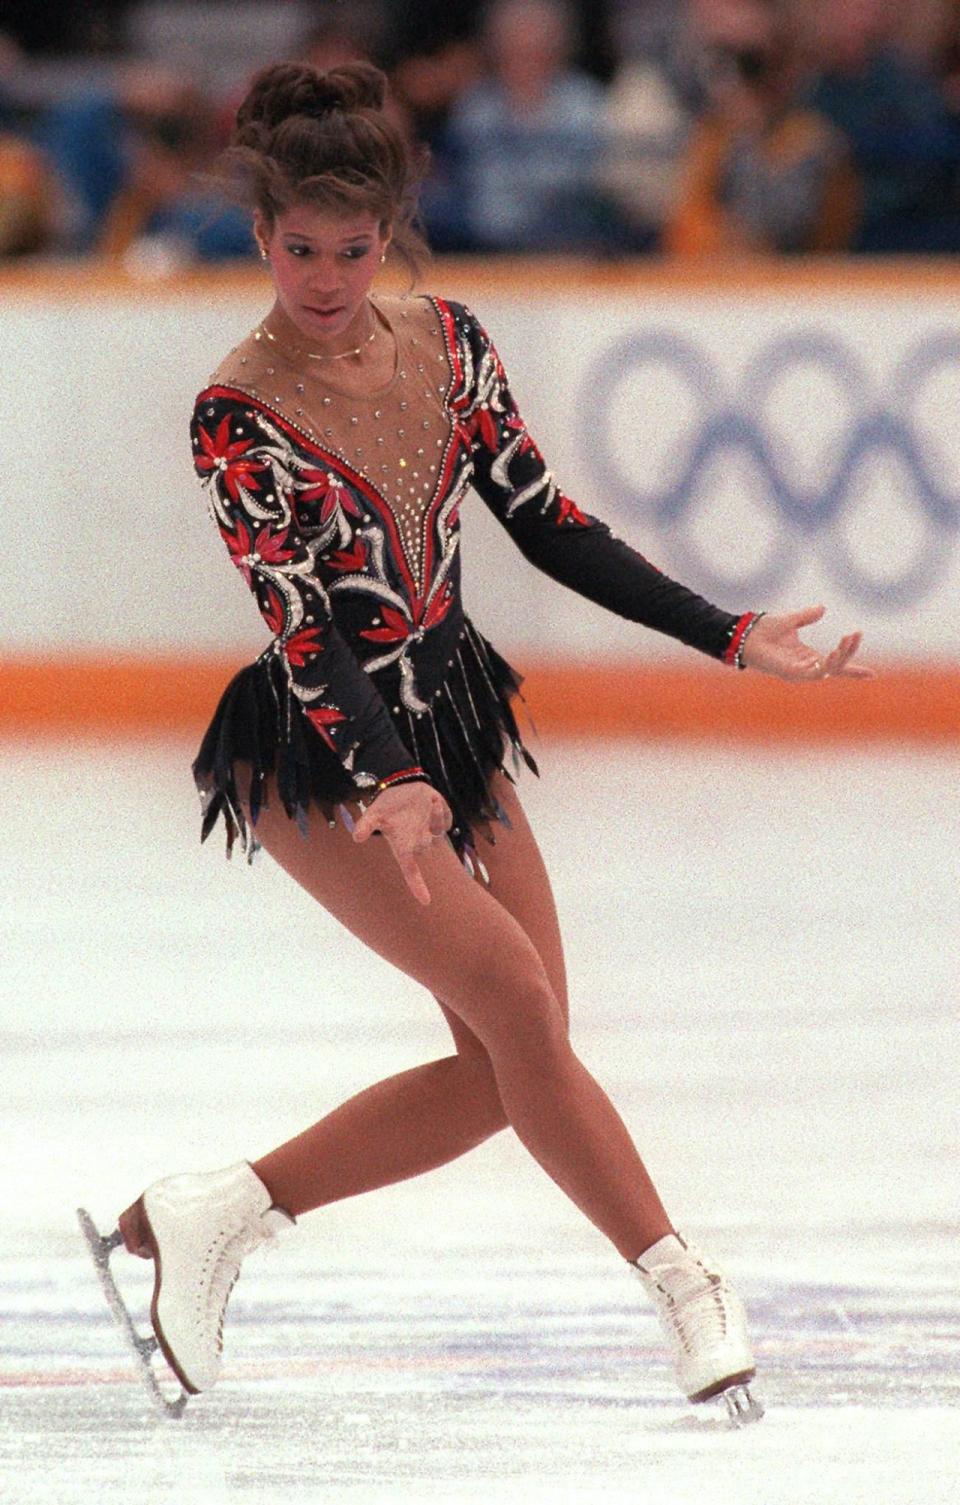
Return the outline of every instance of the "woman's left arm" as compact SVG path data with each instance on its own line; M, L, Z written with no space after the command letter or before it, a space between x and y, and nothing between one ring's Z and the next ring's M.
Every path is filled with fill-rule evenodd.
M870 671L845 667L859 644L859 633L839 645L853 644L842 661L834 655L822 660L797 638L797 627L823 614L823 608L777 617L750 611L735 613L725 611L669 577L629 545L613 535L606 524L584 512L558 488L518 410L495 346L473 314L460 304L451 306L460 339L465 342L465 386L455 405L472 450L474 488L529 561L547 575L620 616L666 634L713 657L741 667L756 667L785 678L823 677L822 668L832 662L827 672L867 677ZM818 662L822 671L810 672Z

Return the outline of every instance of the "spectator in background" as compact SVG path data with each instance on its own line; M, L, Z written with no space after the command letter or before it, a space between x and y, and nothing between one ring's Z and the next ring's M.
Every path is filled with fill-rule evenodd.
M936 78L892 45L896 13L886 0L809 0L797 10L807 21L806 41L815 74L807 96L810 104L835 125L847 138L862 185L862 221L853 247L868 253L960 250L958 171L960 137Z
M322 5L303 41L299 59L323 72L354 61L378 61L384 32L382 6L374 0L353 0L349 7L335 1ZM240 78L214 101L215 133L220 146L226 143L231 133L238 108L249 89L251 76L263 63L259 59L248 75Z
M407 109L412 127L417 137L432 146L436 146L447 127L451 111L461 97L468 93L478 81L481 69L478 49L470 40L456 38L439 41L431 48L406 57L399 62L392 75L392 85Z
M428 232L433 251L441 253L473 248L465 211L457 152L450 129L450 118L458 103L478 82L481 72L479 49L469 36L448 36L438 29L425 36L422 47L398 59L391 76L391 95L405 113L407 136L425 144L429 151L430 169L420 192L420 217Z
M319 71L328 71L353 62L366 62L381 67L388 47L389 26L384 6L377 0L353 0L349 8L339 5L320 19L308 37L300 60ZM417 136L406 102L396 89L391 88L384 106L384 112L408 138ZM242 94L234 103L234 113L242 98ZM249 79L244 86L244 94L249 86Z
M547 251L591 250L605 232L595 182L600 146L601 85L571 67L573 14L558 0L494 0L486 15L481 48L489 66L488 76L475 84L453 106L440 148L448 177L441 194L435 180L423 206L426 226L435 245L448 249Z
M960 115L960 0L913 0L910 5L896 11L892 19L891 42L915 69L936 81L948 113L956 120Z
M42 251L50 243L53 224L53 194L50 176L42 155L26 141L0 127L0 259Z
M704 254L838 251L849 246L857 227L858 185L843 138L821 117L798 101L800 64L791 22L778 7L756 7L752 26L737 43L718 50L708 108L692 132L680 171L678 202L664 229L663 248L675 254Z
M481 77L480 51L470 38L439 36L398 61L391 75L391 89L406 109L412 133L435 152L442 150L451 112L458 101L470 91Z
M950 10L949 24L946 28L939 63L939 74L942 94L948 110L955 121L960 120L960 0L947 0Z
M53 180L43 155L27 137L22 127L16 98L14 82L21 58L18 47L11 39L0 33L0 259L37 252L45 248L54 234L55 200Z
M685 162L698 121L713 107L718 52L727 56L750 48L767 27L767 0L614 0L611 19L615 44L622 59L604 103L604 125L606 141L603 182L627 230L628 250L658 247L665 228L677 212Z
M955 42L960 21L960 7L957 0L910 0L910 4L892 9L889 25L889 40L894 47L917 68L935 78L943 76L945 60Z
M599 180L617 209L624 232L626 249L638 251L657 247L662 226L673 206L677 167L694 117L705 97L693 59L691 6L683 0L653 0L644 5L623 1L613 16L614 43L621 59L603 103L604 153Z
M69 248L113 259L156 250L164 261L216 260L253 254L254 246L244 215L221 198L199 187L194 174L209 159L216 145L213 110L192 86L151 65L131 63L120 68L115 86L82 93L53 108L44 133L49 153L74 208Z
M57 0L53 3L38 4L36 0L4 0L0 10L5 28L29 54L65 55L91 52L108 53L116 50L118 38L122 37L125 14L132 8L134 0Z
M338 7L335 12L325 14L317 23L306 40L303 52L303 60L323 72L353 61L371 61L377 49L375 44L379 37L381 28L368 17L365 25L358 25L356 15Z

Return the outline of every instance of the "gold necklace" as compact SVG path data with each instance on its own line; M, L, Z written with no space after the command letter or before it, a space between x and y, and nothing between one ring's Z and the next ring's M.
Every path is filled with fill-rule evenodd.
M373 331L360 345L352 349L328 355L306 351L299 347L294 347L294 354L303 355L310 359L318 361L331 361L360 355L365 345L369 345L375 338L378 331L375 323ZM260 331L274 344L280 343L275 335L261 322L255 337L259 339Z

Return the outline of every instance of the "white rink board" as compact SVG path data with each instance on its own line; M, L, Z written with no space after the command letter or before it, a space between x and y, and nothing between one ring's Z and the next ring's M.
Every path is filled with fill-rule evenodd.
M482 296L451 284L448 268L442 290L473 305L499 346L523 414L562 487L670 573L732 610L826 602L832 628L863 627L872 653L901 658L960 656L960 335L960 300L944 294L691 294ZM240 658L260 652L266 633L243 583L235 578L191 468L187 424L194 395L219 359L260 317L269 302L234 292L153 299L55 303L23 296L0 308L0 340L19 357L0 366L0 402L6 418L5 515L29 533L32 547L0 554L0 643L15 650L69 647L221 651ZM476 501L465 509L465 596L479 624L506 652L557 657L603 653L654 656L685 650L617 619L536 575Z

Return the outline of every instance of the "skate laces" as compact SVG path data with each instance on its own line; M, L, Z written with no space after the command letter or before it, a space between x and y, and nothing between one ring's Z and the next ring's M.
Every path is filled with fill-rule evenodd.
M265 1243L271 1248L275 1246L280 1228L289 1225L289 1218L283 1213L284 1223L263 1213L252 1222L245 1220L222 1226L209 1247L205 1263L211 1265L205 1317L210 1326L216 1321L216 1344L218 1353L222 1352L223 1330L227 1306L233 1289L239 1277L242 1260L257 1247Z
M722 1276L708 1270L698 1262L656 1266L647 1272L638 1271L646 1280L663 1320L687 1352L692 1352L704 1343L718 1342L727 1337L730 1326L729 1304L733 1299L731 1291Z

